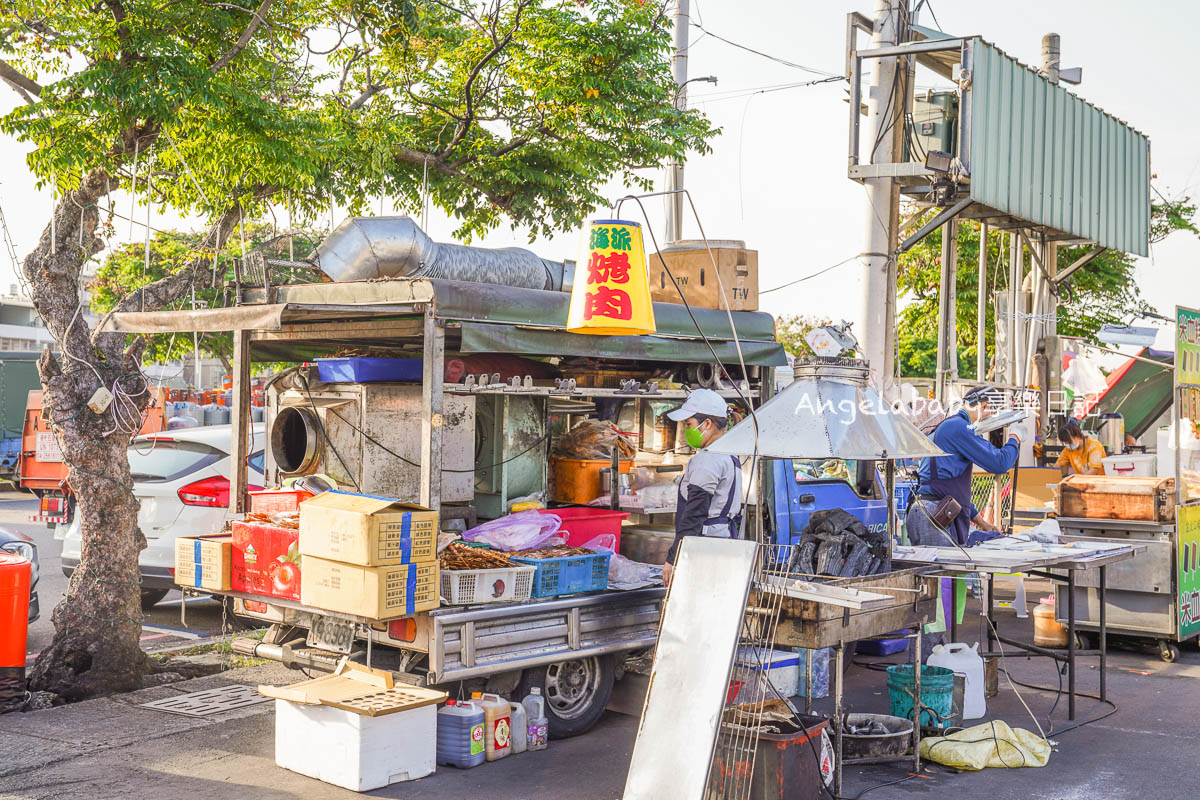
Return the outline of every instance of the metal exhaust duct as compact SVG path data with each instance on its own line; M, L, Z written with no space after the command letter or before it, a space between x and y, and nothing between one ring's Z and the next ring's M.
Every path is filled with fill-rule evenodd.
M542 259L533 252L520 248L493 249L434 242L410 217L350 217L343 221L317 248L309 260L335 282L357 281L391 277L417 277L499 284L523 288L558 291L563 289L565 272L569 288L573 265Z

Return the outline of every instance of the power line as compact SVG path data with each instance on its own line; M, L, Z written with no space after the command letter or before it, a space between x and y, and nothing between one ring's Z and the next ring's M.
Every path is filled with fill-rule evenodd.
M831 271L845 264L858 259L860 255L856 254L830 266L781 285L770 288L759 292L760 296L764 294L776 291L811 279Z
M706 29L699 23L693 21L692 25L710 36L733 47L743 50L783 65L810 73L827 77L843 77L831 72L810 67L777 57L756 49L725 38Z
M845 80L844 76L831 76L831 77L810 81L775 85L760 87L752 87L724 92L712 93L689 98L689 104L694 103L698 105L743 98L744 97L824 84Z

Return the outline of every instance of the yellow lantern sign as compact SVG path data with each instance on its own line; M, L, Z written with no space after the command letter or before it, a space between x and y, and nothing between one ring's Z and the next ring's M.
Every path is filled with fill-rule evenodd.
M619 220L592 220L584 231L580 259L577 263L566 329L572 333L606 335L632 335L656 332L641 230L639 223Z

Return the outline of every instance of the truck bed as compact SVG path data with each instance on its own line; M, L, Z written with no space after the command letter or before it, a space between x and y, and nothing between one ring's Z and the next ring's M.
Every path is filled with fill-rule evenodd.
M440 684L594 656L654 647L666 592L665 587L649 587L625 591L611 590L524 602L473 606L447 606L417 616L416 639L406 642L390 639L388 627L375 620L366 620L304 606L297 602L228 591L211 593L264 603L274 607L267 615L245 614L252 619L308 628L314 615L356 623L361 639L368 630L373 643L427 655L425 683Z

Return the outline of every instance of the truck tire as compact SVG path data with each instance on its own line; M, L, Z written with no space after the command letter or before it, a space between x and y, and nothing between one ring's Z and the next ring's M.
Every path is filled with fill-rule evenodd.
M592 728L603 714L611 696L615 678L614 656L608 655L555 663L547 666L525 670L518 685L515 700L523 699L534 686L541 689L544 699L550 739L561 739L583 734Z
M167 595L169 590L165 589L141 589L141 608L145 611L149 611Z

